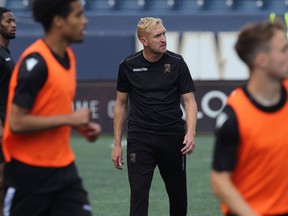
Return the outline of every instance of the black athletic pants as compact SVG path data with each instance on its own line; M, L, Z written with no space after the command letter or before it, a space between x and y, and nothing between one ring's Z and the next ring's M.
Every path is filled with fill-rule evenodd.
M148 204L149 192L155 167L158 166L160 173L165 184L167 193L168 193L170 205L170 216L186 216L187 212L187 197L186 174L186 156L181 154L181 148L184 147L183 143L184 135L160 135L138 132L129 132L127 139L127 158L128 174L131 192L130 203L130 216L148 216Z
M77 181L73 182L58 190L52 192L42 193L27 193L20 191L16 190L15 188L9 187L6 194L5 198L4 211L4 216L92 216L92 209L88 201L87 194L83 187L80 179Z

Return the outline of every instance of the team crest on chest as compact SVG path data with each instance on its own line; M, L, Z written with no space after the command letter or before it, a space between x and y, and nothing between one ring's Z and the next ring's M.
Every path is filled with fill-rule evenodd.
M171 73L171 65L169 64L164 64L164 73Z

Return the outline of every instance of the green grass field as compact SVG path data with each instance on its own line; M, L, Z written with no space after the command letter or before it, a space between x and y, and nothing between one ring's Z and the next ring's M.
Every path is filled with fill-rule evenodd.
M85 187L89 193L89 196L93 209L94 216L129 216L129 190L127 174L127 168L124 164L124 170L116 170L113 166L111 159L111 145L113 141L113 136L103 136L95 143L91 144L87 142L81 137L73 136L71 140L76 156L76 162ZM187 171L188 193L188 216L220 216L218 202L211 192L209 180L211 161L211 157L213 145L213 136L198 136L196 139L196 148L194 153L187 158ZM164 185L157 169L155 169L154 177L150 193L149 212L149 216L168 216L168 200ZM124 158L126 158L126 148L124 147Z

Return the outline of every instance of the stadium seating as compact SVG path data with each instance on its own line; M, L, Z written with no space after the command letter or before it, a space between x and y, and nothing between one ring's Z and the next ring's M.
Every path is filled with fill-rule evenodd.
M30 6L31 0L6 0L6 7L14 11L15 13L20 12L28 12L26 11L30 9Z
M281 13L288 11L288 0L82 0L86 10L90 14L107 14L111 15L128 14L134 14L143 11L154 12L160 15L169 13L192 14L213 13L211 14L224 13L266 13L272 11ZM31 0L0 0L0 6L5 6L16 12L16 13L27 12L31 3Z
M6 0L0 0L0 6L3 6L1 7L6 6Z
M111 15L116 14L122 13L124 14L137 13L140 11L156 12L160 14L165 13L175 13L192 14L196 13L200 14L205 13L260 13L266 13L269 11L282 12L286 12L288 9L288 0L82 0L87 2L86 8L89 12L102 13L111 13Z

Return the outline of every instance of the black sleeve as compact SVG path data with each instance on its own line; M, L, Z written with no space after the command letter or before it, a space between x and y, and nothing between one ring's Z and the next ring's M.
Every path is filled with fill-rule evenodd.
M13 100L13 103L21 107L30 109L33 105L36 97L39 92L45 83L48 75L48 71L46 63L42 56L38 53L32 53L23 59L19 68L18 81L16 88L15 93Z
M0 74L0 83L4 82L1 80L4 80L5 75L6 76L5 72L2 67L4 64L5 66L5 61L1 56L0 59L0 67L1 65Z
M195 88L194 83L192 79L191 74L187 65L183 58L181 58L180 63L180 81L179 83L180 93L183 94L196 91L195 90Z
M129 92L130 90L130 88L128 80L126 74L125 63L123 60L119 66L118 75L117 86L117 90L121 92Z
M240 137L239 136L238 125L236 116L231 106L227 105L223 110L218 116L216 120L215 137L215 143L213 155L213 159L212 166L213 170L220 171L233 171L235 167L237 159L237 152L239 144Z

